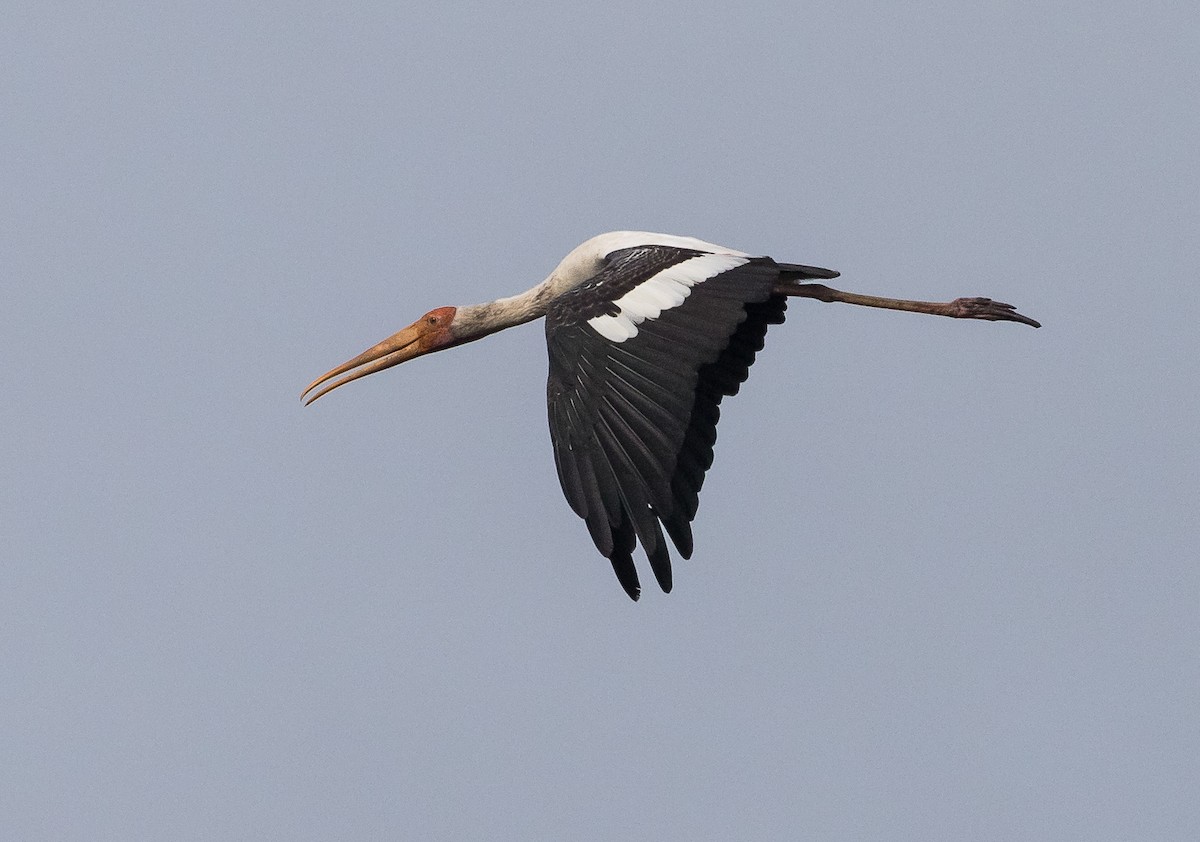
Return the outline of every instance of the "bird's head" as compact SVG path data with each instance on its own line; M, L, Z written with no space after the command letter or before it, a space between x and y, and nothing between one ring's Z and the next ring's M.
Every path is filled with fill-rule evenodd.
M451 306L433 309L412 324L316 379L300 395L307 405L341 385L365 376L391 367L416 357L460 343L453 329L457 308ZM309 396L314 390L327 383L324 387Z

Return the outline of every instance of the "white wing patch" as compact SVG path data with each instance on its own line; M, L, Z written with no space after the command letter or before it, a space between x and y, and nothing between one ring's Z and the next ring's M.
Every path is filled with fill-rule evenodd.
M619 311L617 315L603 315L588 320L588 324L605 338L615 342L623 342L638 335L638 325L645 320L658 318L663 311L679 306L686 300L694 286L749 262L750 257L730 254L705 254L680 262L658 273L635 287L614 302Z

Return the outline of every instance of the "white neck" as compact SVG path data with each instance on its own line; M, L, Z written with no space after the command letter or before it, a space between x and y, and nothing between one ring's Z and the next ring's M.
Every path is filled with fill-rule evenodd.
M503 329L532 321L545 315L551 298L551 291L546 281L519 295L498 299L488 303L458 307L453 326L455 337L463 341L480 338Z

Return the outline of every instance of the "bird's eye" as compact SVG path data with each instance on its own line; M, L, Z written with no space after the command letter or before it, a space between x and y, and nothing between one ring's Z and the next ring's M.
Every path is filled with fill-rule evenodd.
M436 325L438 321L438 316L429 316L427 320L430 325Z

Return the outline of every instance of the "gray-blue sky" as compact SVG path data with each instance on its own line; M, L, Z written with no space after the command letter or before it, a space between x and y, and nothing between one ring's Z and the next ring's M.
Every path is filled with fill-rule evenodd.
M206 4L17 4L0 25L0 203L4 584L0 589L0 829L4 838L1195 838L1200 831L1198 484L1200 112L1195 95L1200 14L1186 3L1103 3L1051 10L1021 3L965 4L539 4L504 10L461 4ZM535 284L581 239L612 228L663 230L842 270L845 288L914 298L985 294L1015 303L1047 327L974 324L797 301L726 417L697 523L695 558L677 565L675 594L629 603L557 489L544 416L544 345L536 324L375 376L302 411L296 395L312 377L438 305L488 300Z

